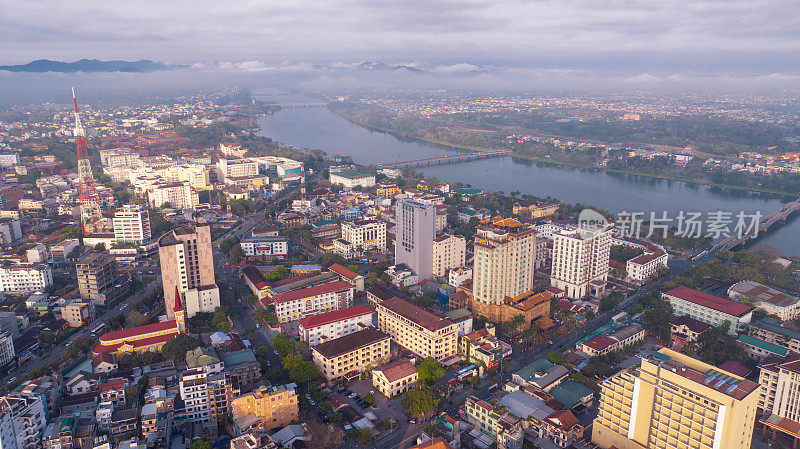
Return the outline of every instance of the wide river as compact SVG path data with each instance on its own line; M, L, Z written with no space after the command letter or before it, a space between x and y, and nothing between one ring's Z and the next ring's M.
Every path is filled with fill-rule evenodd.
M616 174L598 170L580 169L533 162L509 157L481 160L420 168L425 175L448 181L458 181L489 191L518 191L542 197L550 196L564 202L594 205L615 212L643 212L647 218L652 210L659 216L665 211L669 219L675 219L680 211L709 213L716 211L731 212L734 217L741 211L750 214L760 211L765 214L780 207L787 199L772 195L725 189L642 176ZM289 145L324 150L330 155L350 155L356 163L367 164L413 160L438 155L454 153L450 150L414 142L402 141L390 135L371 131L350 122L324 108L285 108L272 116L262 117L259 121L261 128L260 134ZM783 255L800 255L800 219L794 215L786 225L776 226L766 235L759 238L759 243L768 243L780 249ZM257 99L282 103L316 102L317 100L299 96L267 93L256 93Z

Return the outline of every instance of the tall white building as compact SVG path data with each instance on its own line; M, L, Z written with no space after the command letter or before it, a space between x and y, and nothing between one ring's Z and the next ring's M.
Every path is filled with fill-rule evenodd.
M0 154L0 167L11 167L15 165L18 165L21 161L19 153L9 153L5 154Z
M154 184L149 192L149 201L152 207L161 207L166 204L178 209L194 209L199 203L199 199L197 191L191 186L189 182L162 182Z
M35 449L41 447L43 432L47 424L47 415L44 401L40 395L14 395L0 398L0 439L2 439L2 448Z
M217 166L224 179L258 175L259 173L259 163L248 159L218 159Z
M10 244L22 238L22 231L20 221L19 219L9 218L0 218L0 243L5 244Z
M421 279L430 279L433 274L433 241L435 237L436 221L436 210L434 205L425 204L409 199L401 199L396 203L395 214L396 223L395 234L395 263L408 265Z
M598 295L604 291L609 271L609 259L612 229L594 230L579 228L561 230L553 234L553 244L551 278L551 285L564 291L566 297L576 299L582 298L588 295Z
M474 244L473 293L474 299L484 304L493 305L503 304L505 297L513 298L532 289L534 278L534 269L536 246L536 232L532 227L510 218L496 220L490 224L478 228Z
M121 242L138 243L147 242L152 238L150 226L149 215L147 210L134 205L126 205L121 209L116 211L114 216L113 223L115 240Z
M42 264L22 265L8 265L0 266L0 291L5 292L29 292L45 290L53 281L51 268L47 265Z
M168 167L160 171L161 176L168 182L181 182L185 181L189 183L191 187L197 190L204 190L210 188L209 173L205 166L197 164L182 164Z
M445 276L448 270L464 266L466 257L466 241L463 236L449 235L441 235L433 240L432 255L432 271L434 276Z

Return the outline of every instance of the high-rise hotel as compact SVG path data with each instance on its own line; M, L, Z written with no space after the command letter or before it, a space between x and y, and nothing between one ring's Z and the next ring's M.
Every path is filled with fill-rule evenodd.
M532 289L534 280L534 269L536 245L535 229L531 226L525 225L511 218L495 220L490 224L479 227L474 241L474 265L473 292L474 300L489 305L503 304L506 297L513 298Z
M641 364L622 371L602 382L598 415L593 424L592 441L603 448L632 449L746 449L750 446L760 393L758 384L680 353L665 348L642 360Z
M551 285L564 291L567 298L579 299L589 295L599 295L604 291L609 269L609 260L612 229L599 230L578 228L561 230L553 234L553 243L551 277Z
M191 224L186 226L173 230L160 237L158 241L162 280L164 291L170 291L176 287L181 294L186 310L187 317L192 317L198 312L213 312L220 304L219 290L216 284L212 251L212 243L209 224ZM172 318L171 307L167 307L168 318Z

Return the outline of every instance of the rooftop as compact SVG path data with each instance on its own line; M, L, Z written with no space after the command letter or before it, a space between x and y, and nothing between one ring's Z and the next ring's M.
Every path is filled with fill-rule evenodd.
M392 297L384 301L379 305L433 332L434 332L455 324L448 319L426 310L411 303L396 297Z
M402 359L375 369L372 371L382 372L389 382L394 382L412 376L416 373L416 369L413 363L407 359Z
M368 315L372 315L374 311L364 305L356 305L356 306L334 311L323 313L298 320L298 324L304 329L308 329L352 318Z
M708 308L712 309L734 316L740 317L752 311L754 307L716 296L700 291L683 286L678 286L665 293L665 294Z
M326 358L331 358L348 353L365 346L371 345L380 341L389 339L389 336L373 328L369 328L335 339L319 344L313 347L314 350Z
M352 285L344 281L339 281L331 283L319 285L302 289L284 292L277 295L273 298L273 304L279 304L316 296L331 293L344 291L352 289Z
M728 296L735 297L746 298L751 297L764 302L780 307L788 307L798 302L798 297L792 296L765 285L750 280L737 283L730 287L728 291Z

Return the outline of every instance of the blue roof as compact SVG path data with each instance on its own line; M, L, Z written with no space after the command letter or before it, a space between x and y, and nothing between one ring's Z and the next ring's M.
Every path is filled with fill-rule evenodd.
M577 405L584 397L595 394L593 391L584 385L574 381L568 380L551 389L549 392L553 397L564 405L566 409L570 409Z

